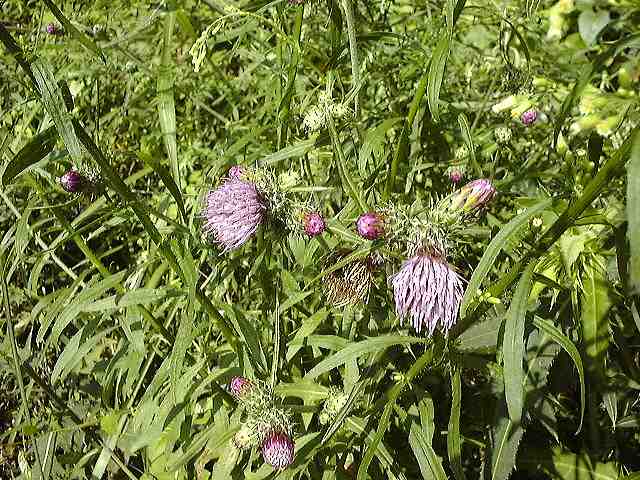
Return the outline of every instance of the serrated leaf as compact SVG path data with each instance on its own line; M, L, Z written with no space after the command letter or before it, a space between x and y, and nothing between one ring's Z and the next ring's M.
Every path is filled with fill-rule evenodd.
M496 350L499 334L503 321L503 316L495 316L483 322L473 325L456 338L455 349L460 352L471 353L491 353Z
M617 480L619 477L618 470L615 464L611 462L607 463L594 462L587 454L583 453L576 454L569 452L563 452L560 448L556 447L551 450L543 450L532 448L528 448L524 451L519 460L519 466L533 470L537 470L541 469L555 480Z
M510 305L505 318L505 325L503 345L505 396L510 419L517 425L520 424L524 405L524 378L523 361L525 349L524 340L524 333L528 299L532 285L533 273L537 260L529 264L524 271L518 283Z
M507 480L515 467L517 452L524 432L522 426L514 424L509 418L501 417L498 422L494 437L491 464L491 480Z

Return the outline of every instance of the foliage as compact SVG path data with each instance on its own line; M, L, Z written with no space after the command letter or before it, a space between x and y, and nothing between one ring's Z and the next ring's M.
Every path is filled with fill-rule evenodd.
M640 132L640 6L634 0L375 0L108 2L1 1L0 199L2 295L0 358L0 478L214 479L221 478L437 478L633 478L640 469L640 317L637 293L640 282ZM425 245L403 249L403 241L424 233L431 244L447 250L430 265L467 279L456 326L419 334L395 313L392 282L407 256L424 253ZM226 253L201 231L206 192L220 185L236 164L279 205L279 222L265 222L243 247ZM295 457L287 469L273 470L256 440L243 450L236 444L250 424L261 424L260 439L273 434L266 411L288 426L275 433L294 437ZM228 390L231 378L245 376L270 394L249 408ZM356 220L370 210L387 238L368 240L358 235ZM87 178L81 193L68 194L57 180L72 168ZM327 221L313 238L296 228L312 211ZM461 177L490 179L499 195L454 184ZM438 224L440 208L449 208L446 226Z

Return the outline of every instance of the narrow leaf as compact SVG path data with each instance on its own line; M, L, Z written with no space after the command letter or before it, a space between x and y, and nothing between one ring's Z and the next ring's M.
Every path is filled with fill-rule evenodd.
M452 401L451 410L448 428L447 443L447 450L450 464L456 480L465 480L466 478L462 466L461 447L460 424L460 415L462 398L461 391L461 381L460 366L455 366L451 374L452 390Z
M51 126L33 137L7 164L3 173L2 180L2 184L6 186L11 183L14 178L22 172L47 156L54 148L58 135L57 131L55 126Z
M629 269L630 285L633 294L640 294L640 215L637 213L640 212L640 133L636 133L632 147L629 161L627 167L627 203L626 208L628 225L627 230L627 235L629 240L630 256L630 265Z

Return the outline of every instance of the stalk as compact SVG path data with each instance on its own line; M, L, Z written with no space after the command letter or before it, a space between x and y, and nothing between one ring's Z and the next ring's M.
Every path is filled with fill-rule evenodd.
M352 84L355 88L360 82L359 62L357 50L356 29L354 15L351 0L342 0L342 3L347 26L352 73ZM354 100L354 111L356 118L359 117L359 92L356 92Z

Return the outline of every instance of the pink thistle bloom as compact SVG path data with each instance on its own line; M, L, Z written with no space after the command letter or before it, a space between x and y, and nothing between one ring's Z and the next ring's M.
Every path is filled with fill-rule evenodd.
M538 116L538 112L534 109L530 109L521 114L521 119L522 123L526 126L529 126L536 122Z
M65 173L59 178L59 182L62 187L66 192L71 193L80 193L83 188L87 185L87 180L82 174L75 170L70 170Z
M497 191L489 179L476 179L463 186L453 194L449 209L456 210L461 210L465 212L471 212L479 210L483 208L496 197Z
M321 234L325 231L326 225L325 221L321 214L317 212L312 212L304 215L303 221L304 225L304 231L309 237L313 237L317 236Z
M234 165L229 169L227 174L228 178L241 179L242 176L245 172L245 168L243 166L239 165Z
M276 470L280 470L284 469L293 463L294 459L294 443L292 439L284 433L276 432L272 432L267 437L262 445L261 450L264 460Z
M251 381L244 377L236 376L231 379L229 386L230 391L232 395L238 398L244 395L251 387Z
M408 316L414 328L419 334L424 328L431 336L437 327L445 334L452 328L456 321L463 293L463 279L440 257L427 254L419 254L405 261L398 273L391 277L394 293L396 313L402 322Z
M223 247L223 252L228 252L241 246L257 231L258 227L266 221L267 215L267 206L264 198L253 183L235 178L228 178L216 189L209 192L206 197L206 204L202 215L204 219L203 229L205 234L213 236L216 243Z
M384 217L378 213L374 212L368 212L361 215L358 219L356 223L358 234L362 237L369 240L375 240L382 237L385 232Z
M450 171L449 176L450 181L454 184L459 184L463 177L462 171L455 169Z

